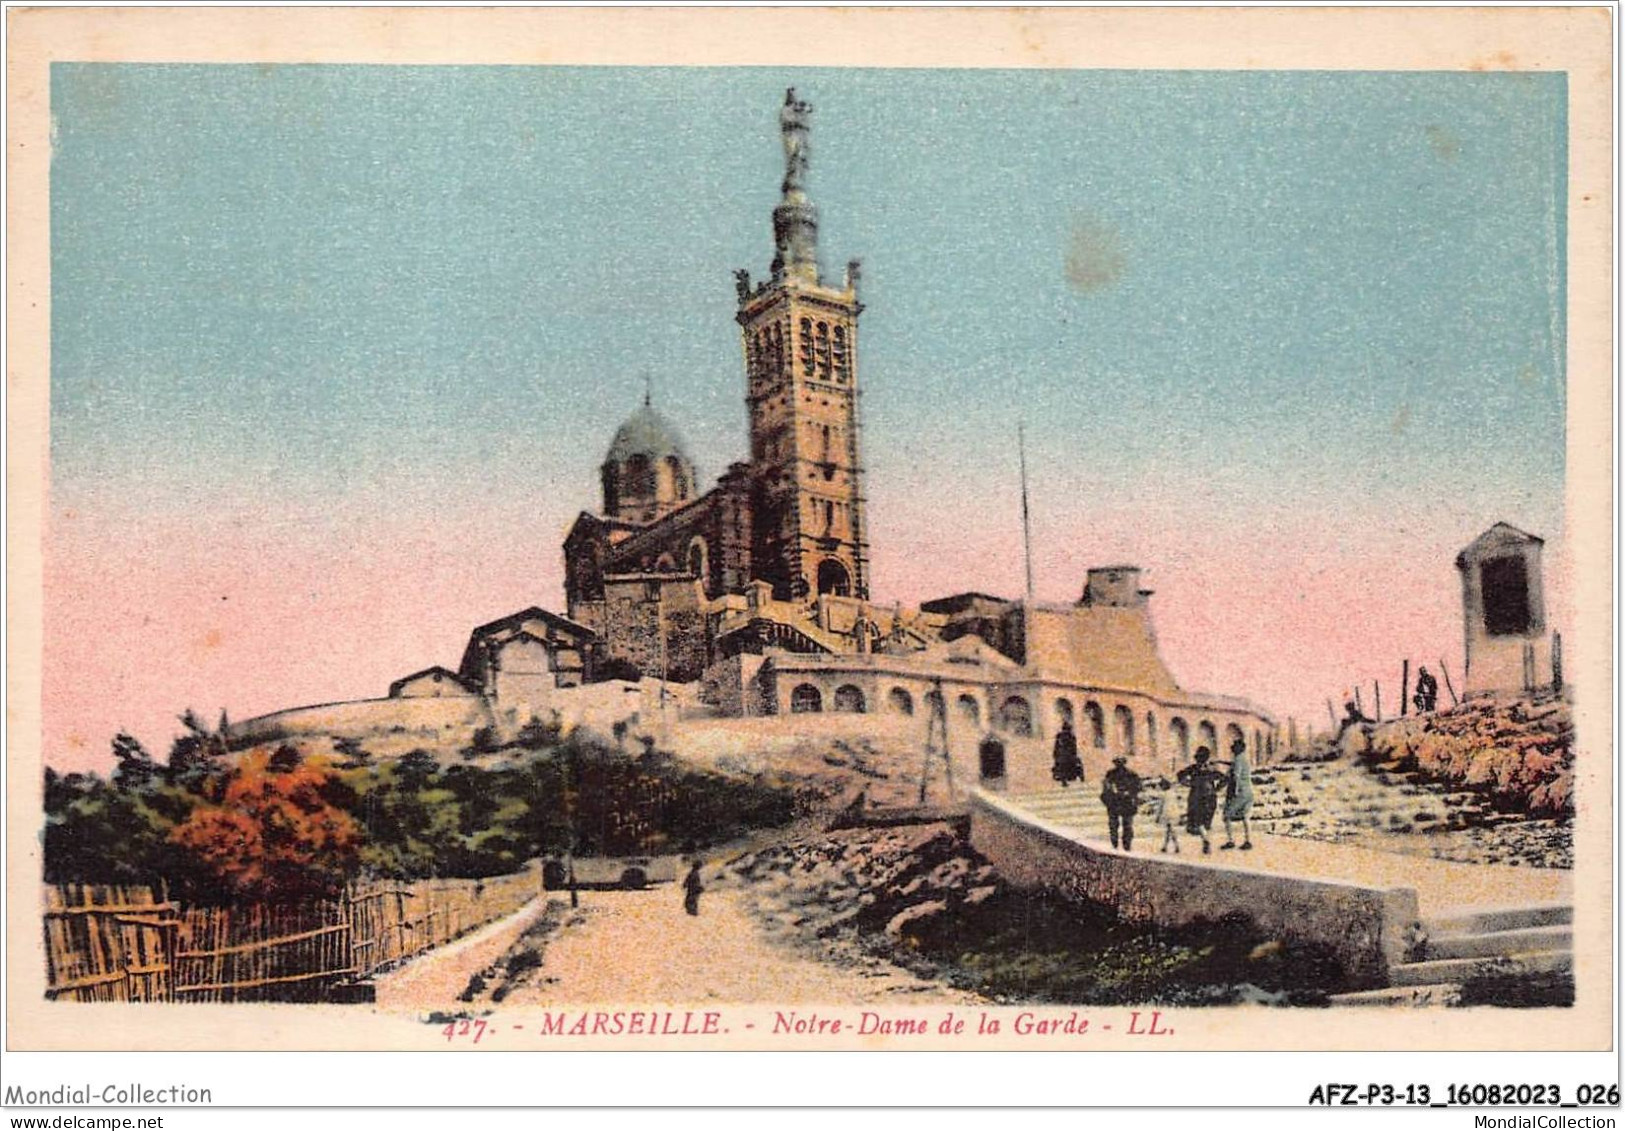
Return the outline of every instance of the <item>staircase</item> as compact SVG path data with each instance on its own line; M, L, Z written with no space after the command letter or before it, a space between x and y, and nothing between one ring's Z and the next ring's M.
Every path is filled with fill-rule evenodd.
M1389 987L1331 996L1330 1004L1348 1006L1445 1005L1458 1003L1465 982L1488 976L1513 978L1572 972L1572 905L1543 904L1529 906L1470 911L1424 920L1421 934L1407 960L1389 968Z
M1251 816L1253 823L1275 834L1336 841L1355 838L1366 832L1423 833L1462 829L1520 820L1519 816L1495 813L1472 791L1452 790L1426 780L1418 773L1401 771L1395 763L1373 766L1343 759L1316 763L1283 763L1254 770L1255 802Z
M1066 788L1056 787L1039 791L1009 794L1008 799L1041 820L1077 832L1086 837L1109 842L1109 830L1107 814L1099 798L1099 783L1074 783ZM1149 835L1152 830L1137 819L1135 829L1137 839Z

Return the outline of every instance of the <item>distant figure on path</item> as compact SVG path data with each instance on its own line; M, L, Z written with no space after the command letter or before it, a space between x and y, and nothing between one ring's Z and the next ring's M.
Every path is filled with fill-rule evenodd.
M1243 831L1243 841L1240 847L1244 850L1252 850L1248 817L1254 798L1249 760L1245 740L1238 739L1233 742L1231 750L1232 758L1226 783L1223 816L1226 838L1220 849L1231 849L1236 847L1232 830L1232 822L1240 821Z
M1072 781L1084 781L1084 771L1079 754L1077 742L1070 720L1064 721L1054 740L1052 777L1064 788Z
M1127 768L1127 757L1119 755L1113 758L1113 768L1105 774L1100 797L1108 813L1110 841L1115 849L1120 845L1124 851L1132 851L1134 817L1138 809L1142 781L1139 775Z
M704 889L700 874L701 864L697 858L693 863L682 885L685 893L684 904L685 911L691 916L699 916L699 899Z
M1431 713L1437 708L1438 686L1437 680L1424 665L1419 670L1412 702L1419 713Z
M1197 749L1192 764L1178 771L1178 781L1188 788L1186 808L1186 828L1188 832L1201 838L1204 854L1211 854L1210 831L1217 808L1217 791L1219 784L1227 780L1227 775L1209 766L1212 751L1204 746Z
M1340 721L1335 741L1340 741L1343 735L1349 728L1366 724L1372 721L1364 715L1355 700L1349 699L1345 704L1345 717Z

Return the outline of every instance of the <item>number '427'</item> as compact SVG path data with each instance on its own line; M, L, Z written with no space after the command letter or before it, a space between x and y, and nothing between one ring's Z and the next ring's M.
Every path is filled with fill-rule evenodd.
M441 1034L450 1042L460 1038L472 1038L472 1043L478 1044L487 1029L487 1021L480 1019L464 1019L453 1021L446 1025Z

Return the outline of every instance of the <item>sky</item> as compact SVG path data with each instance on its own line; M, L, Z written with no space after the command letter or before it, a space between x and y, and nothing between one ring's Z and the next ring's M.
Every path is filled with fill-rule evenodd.
M1252 698L1280 716L1325 722L1324 700L1379 678L1392 707L1402 658L1461 671L1459 549L1497 520L1546 537L1553 619L1564 626L1566 86L1563 74L54 64L52 72L52 361L44 705L47 762L103 769L120 728L165 751L182 709L241 718L294 705L382 696L393 679L432 664L455 666L471 627L534 603L563 611L561 538L578 511L598 508L597 469L614 431L650 386L708 482L748 450L732 270L766 274L782 159L776 116L787 85L814 104L810 184L825 272L864 260L859 369L874 598L909 603L969 588L1018 597L1023 583L1015 429L1026 426L1037 597L1076 600L1089 565L1140 564L1165 657L1184 687Z

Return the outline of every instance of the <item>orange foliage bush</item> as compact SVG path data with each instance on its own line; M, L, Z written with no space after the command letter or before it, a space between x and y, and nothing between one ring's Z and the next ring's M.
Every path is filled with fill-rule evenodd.
M286 901L333 895L357 868L362 832L354 818L324 799L322 791L333 779L323 766L302 762L288 769L273 769L264 753L247 754L227 778L218 804L200 805L171 834L171 841L189 852L203 871L217 884L220 898Z

